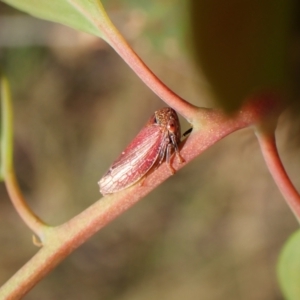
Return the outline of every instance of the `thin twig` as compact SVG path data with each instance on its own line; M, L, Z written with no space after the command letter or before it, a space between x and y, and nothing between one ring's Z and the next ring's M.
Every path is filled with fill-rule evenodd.
M96 19L79 3L75 0L69 0L70 3L83 15L94 24L101 34L101 37L105 39L106 41L120 56L139 77L155 94L184 117L191 123L193 122L193 118L198 108L182 98L165 85L149 68L141 59L130 46L114 25L100 3L93 9L98 9L99 14L102 17Z
M15 208L19 215L26 224L38 237L43 244L45 231L50 227L40 219L31 209L24 198L20 189L17 182L16 177L13 170L9 170L11 171L6 172L4 180L10 198Z
M261 150L267 166L275 182L286 201L289 206L299 222L300 222L300 196L298 192L294 186L286 172L279 156L276 144L275 135L273 130L272 132L266 131L258 130L256 134L260 145Z
M34 213L27 204L18 186L14 171L13 162L13 112L9 86L8 81L3 76L1 79L1 109L2 118L1 141L1 167L2 175L4 180L11 200L16 210L20 216L30 229L38 236L41 241L43 241L43 232L47 229L47 225L38 217Z

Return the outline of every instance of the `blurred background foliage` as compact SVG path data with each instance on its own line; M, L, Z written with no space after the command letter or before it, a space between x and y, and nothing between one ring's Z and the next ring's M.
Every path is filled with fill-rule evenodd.
M267 170L252 131L248 129L235 133L218 143L162 185L158 189L105 228L77 250L29 293L24 299L30 300L41 299L125 299L206 299L221 300L226 299L265 300L283 299L277 283L275 268L278 255L285 240L297 228L297 224ZM97 182L109 166L145 123L154 110L164 105L102 40L56 24L35 19L0 2L0 66L6 72L12 85L15 116L15 167L23 192L34 211L50 224L61 224L100 198ZM198 106L213 106L207 83L196 71L191 53L186 9L184 0L150 1L107 1L103 3L113 21L135 50L157 75L174 91ZM13 210L3 183L0 187L0 239L1 243L0 278L3 283L37 251L31 240L31 233ZM297 122L288 110L281 116L278 132L278 145L284 163L296 186L300 186L298 142L299 138ZM298 57L297 39L296 35L293 56ZM183 130L189 126L182 120Z
M286 90L290 85L288 81L289 66L290 62L288 56L294 17L294 6L295 0L246 0L242 1L236 0L221 1L217 0L191 0L191 18L193 38L195 47L195 56L210 83L212 92L220 106L230 112L237 110L248 95L266 89Z

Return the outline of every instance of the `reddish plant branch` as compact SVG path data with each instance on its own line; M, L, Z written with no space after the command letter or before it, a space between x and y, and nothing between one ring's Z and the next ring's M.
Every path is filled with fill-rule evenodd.
M93 9L98 9L98 12L101 17L96 19L79 3L75 0L69 0L76 9L84 16L94 24L101 34L101 37L105 39L109 44L129 66L151 90L166 103L189 121L192 123L192 118L195 114L198 108L182 98L165 85L147 66L140 58L130 46L111 21L101 4Z
M148 194L171 175L170 171L165 163L156 170L147 177L142 186L137 184L126 190L103 198L69 221L62 225L54 228L45 228L44 235L43 246L34 257L17 272L0 290L0 299L14 299L19 298L25 294L39 281L45 276L69 254L82 244L91 236ZM230 118L225 116L219 111L208 109L198 109L194 130L189 137L181 150L181 154L185 159L187 163L200 154L206 149L227 135L236 130L252 125L272 112L277 103L268 98L263 97L253 102L253 105L247 105L234 117ZM186 164L179 164L176 159L173 165L176 170L182 167Z
M114 31L109 33L109 38L108 42L120 56L133 70L146 85L160 98L167 104L174 109L191 123L192 121L192 117L195 113L197 108L193 105L185 100L175 93L164 84L147 66L133 50L123 38L119 33Z
M286 201L289 206L299 222L300 222L300 196L287 174L281 161L277 150L274 132L271 133L263 131L257 131L257 136L260 146L262 153L268 168L275 182Z

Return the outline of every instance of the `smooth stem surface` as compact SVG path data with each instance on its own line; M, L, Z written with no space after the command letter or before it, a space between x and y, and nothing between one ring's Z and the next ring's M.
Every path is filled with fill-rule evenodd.
M0 299L17 299L24 295L39 281L44 277L58 264L68 255L83 243L91 236L148 194L165 180L172 175L166 163L164 163L156 170L148 176L142 186L137 184L121 192L107 196L98 201L81 213L69 221L62 225L54 228L45 228L43 232L44 236L44 245L32 259L26 264L9 280L3 286L0 290ZM229 118L225 116L219 111L208 109L200 109L198 113L199 123L187 140L180 152L187 163L180 164L175 158L172 166L177 170L196 157L219 140L236 130L249 126L256 122L258 118L263 117L268 109L273 109L272 102L262 99L254 107L250 105L241 110L235 118Z
M130 46L112 22L102 6L99 6L99 15L101 15L101 19L94 19L80 4L73 0L70 0L74 7L83 15L93 23L96 28L98 28L101 35L106 41L120 56L150 89L160 98L184 117L192 124L193 118L197 110L197 107L188 102L179 96L164 84L147 66L140 58Z
M185 100L175 93L164 84L147 66L133 50L119 33L116 28L109 36L109 43L114 49L133 70L148 87L160 98L167 104L174 109L191 123L192 123L194 115L197 109L196 107Z
M300 196L298 192L292 183L286 172L282 163L280 159L276 145L276 142L274 133L266 133L262 131L258 131L256 134L261 148L262 153L268 168L275 182L286 201L289 206L300 224Z
M68 222L58 227L48 228L44 229L44 244L42 248L5 284L0 288L0 299L18 299L25 295L31 288L52 270L66 257L96 232L120 214L139 199L139 197L132 197L123 193L113 197L108 197L98 201Z
M2 121L1 132L1 162L2 176L4 180L11 200L16 210L20 216L30 229L42 240L43 238L43 231L46 226L32 211L27 204L18 186L14 171L13 164L13 113L12 104L9 85L5 77L1 77L1 117Z
M48 227L31 209L26 202L19 187L13 170L5 172L5 184L10 198L15 208L19 215L26 224L39 238L42 243L44 239L44 232Z

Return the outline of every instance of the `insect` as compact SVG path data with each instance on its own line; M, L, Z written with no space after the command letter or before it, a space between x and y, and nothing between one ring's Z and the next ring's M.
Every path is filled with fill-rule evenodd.
M98 183L100 187L100 192L104 195L114 193L120 191L129 187L136 183L140 180L144 178L151 169L160 165L165 159L172 174L174 174L175 170L171 164L171 158L174 152L175 152L181 164L184 160L180 154L178 146L180 142L181 132L179 120L176 112L172 108L166 107L156 111L138 134L117 159Z

